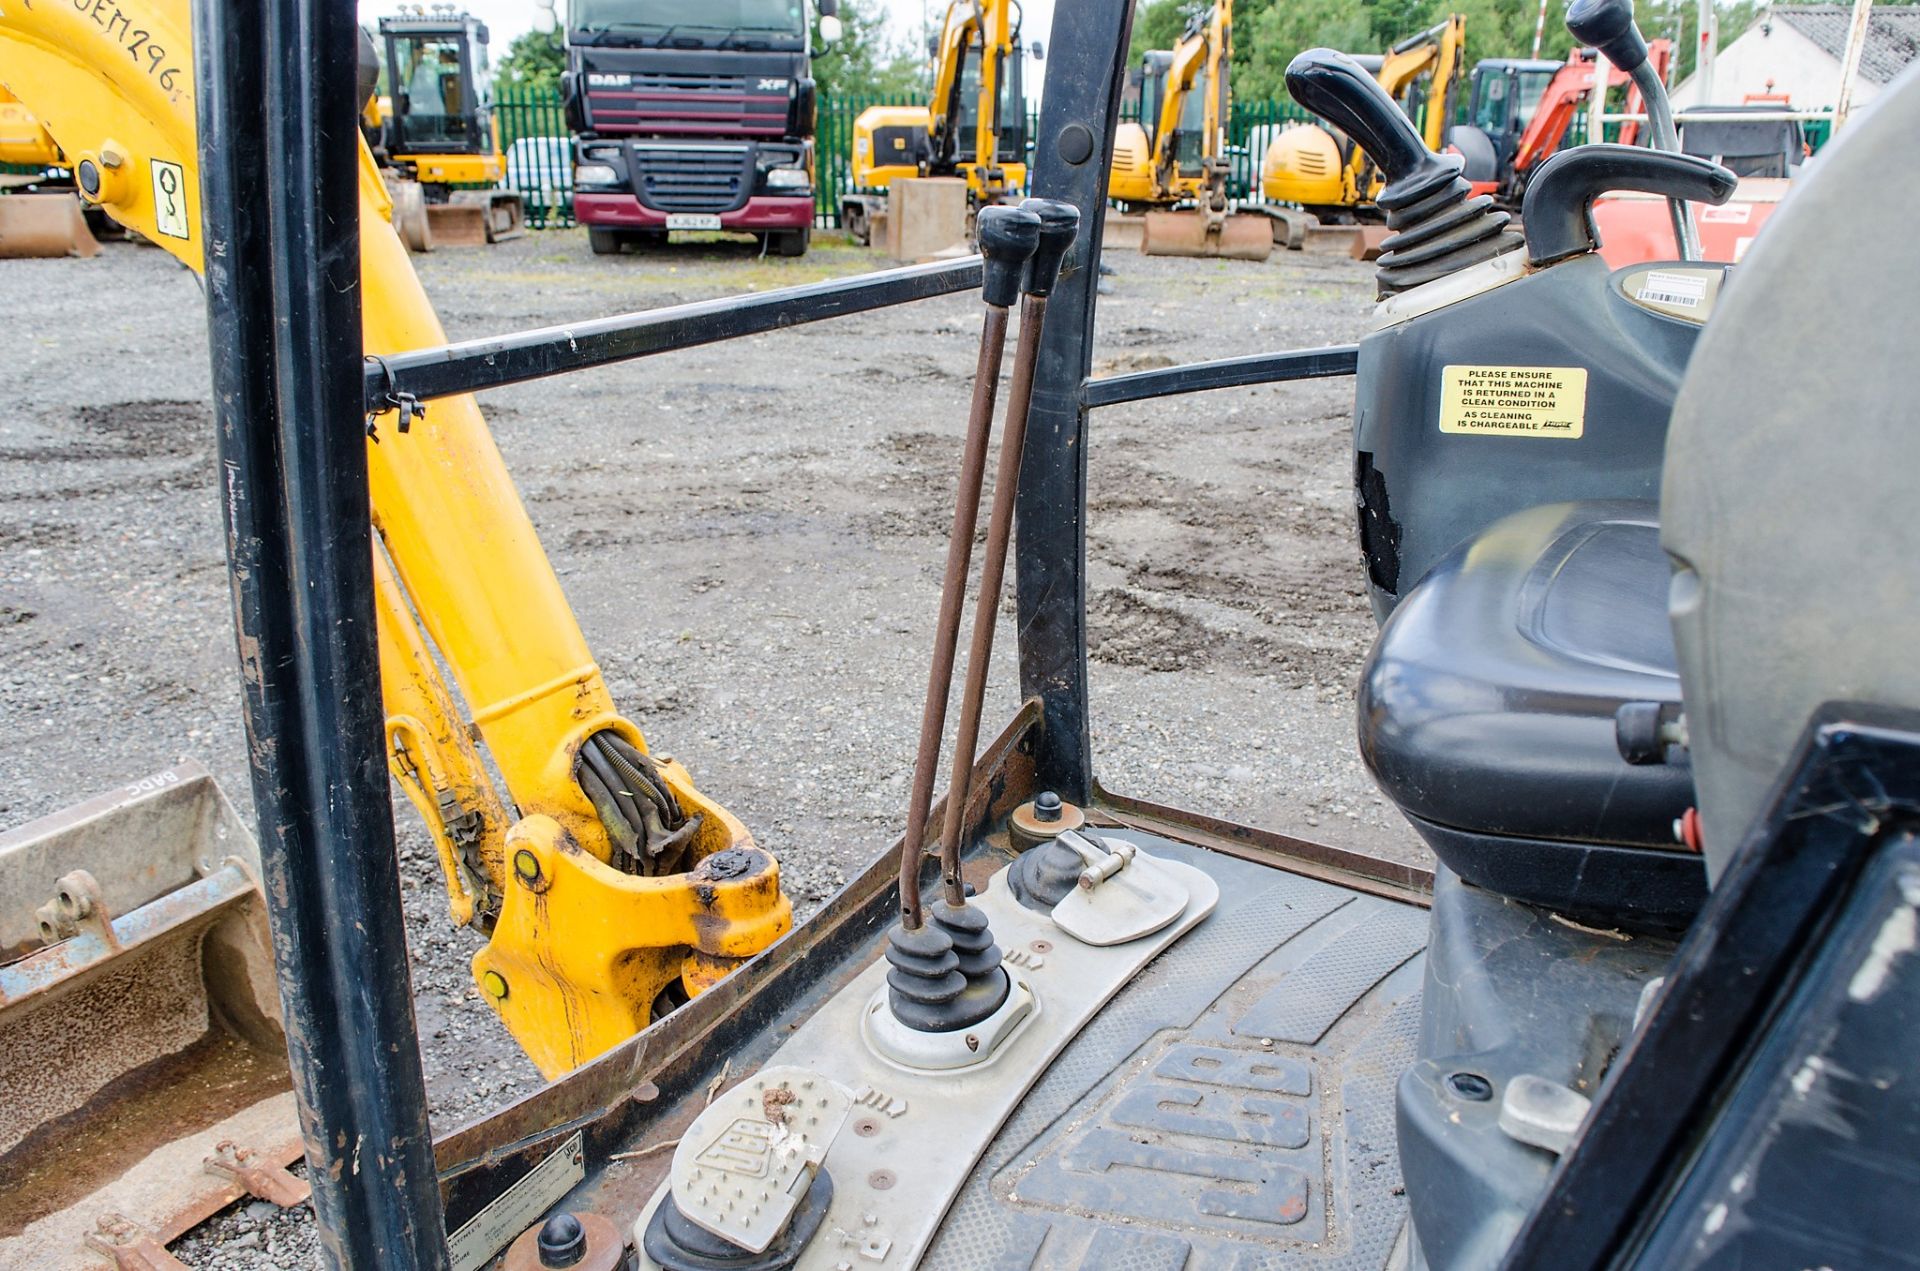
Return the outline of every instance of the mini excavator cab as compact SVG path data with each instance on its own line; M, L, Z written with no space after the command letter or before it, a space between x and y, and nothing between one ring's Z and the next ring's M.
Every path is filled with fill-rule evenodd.
M498 157L489 89L488 30L479 19L464 13L422 13L383 17L379 23L393 109L386 123L385 149L398 159L417 162L419 156L469 155L481 160ZM498 179L497 172L458 179Z
M733 1268L1222 1266L1689 1271L1731 1265L1916 1267L1908 1220L1920 1108L1910 1063L1920 1003L1920 611L1909 583L1920 536L1899 512L1918 466L1907 207L1919 197L1920 72L1909 73L1826 155L1736 273L1686 260L1609 272L1597 256L1591 201L1612 188L1715 203L1732 189L1724 168L1679 154L1591 145L1553 157L1529 185L1523 239L1350 60L1316 49L1289 68L1293 95L1364 145L1386 176L1380 309L1364 342L1091 377L1094 284L1131 0L1062 0L1029 204L982 212L982 256L359 362L351 157L317 121L349 121L350 15L287 0L208 0L203 20L231 38L258 32L261 8L304 39L214 41L203 137L270 135L299 162L271 165L250 145L203 153L209 235L246 260L279 248L285 268L209 279L238 614L245 641L267 892L317 1208L334 1262L354 1268L476 1267L509 1242L507 1267ZM400 392L431 399L980 287L982 338L905 835L810 920L679 1010L511 1109L430 1143L414 1053L371 661L366 449L331 437ZM1432 874L1106 792L1092 776L1084 598L1091 411L1204 390L1356 374L1356 471L1379 635L1361 705L1369 758L1441 858ZM1022 310L946 800L932 797L1013 305ZM1013 565L1022 705L976 756L1002 564ZM1633 841L1657 813L1690 770L1701 832L1686 842ZM1667 774L1636 794L1630 759ZM1777 356L1790 332L1814 362Z

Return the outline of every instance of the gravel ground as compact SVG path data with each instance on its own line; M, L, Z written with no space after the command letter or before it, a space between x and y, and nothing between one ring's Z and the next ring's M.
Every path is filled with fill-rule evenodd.
M777 855L799 912L810 912L899 832L978 324L976 299L958 296L487 394L481 402L618 702ZM111 244L99 259L0 263L0 303L15 334L0 372L0 796L0 825L16 824L189 755L207 762L245 814L250 806L214 478L203 301L197 281L156 250ZM1354 755L1351 688L1371 635L1351 529L1345 380L1214 393L1099 412L1091 432L1090 597L1096 769L1109 788L1410 860L1425 853L1375 791ZM1265 265L1114 255L1113 293L1101 301L1097 373L1355 339L1370 311L1370 270L1343 257L1279 253ZM452 338L858 273L877 259L829 241L800 261L763 260L732 244L594 259L577 231L415 259ZM397 803L418 1016L435 1123L449 1129L538 1086L538 1077L478 998L466 970L477 938L448 924L433 850L409 805ZM181 1243L194 1267L304 1267L312 1262L312 1217L237 1206ZM1010 652L996 667L987 727L1006 717L1016 698Z

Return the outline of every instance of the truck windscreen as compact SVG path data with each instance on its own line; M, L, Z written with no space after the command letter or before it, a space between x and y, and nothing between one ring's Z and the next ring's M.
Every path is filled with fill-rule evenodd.
M805 9L801 0L572 0L570 7L570 40L579 44L618 44L676 48L799 49L805 47Z

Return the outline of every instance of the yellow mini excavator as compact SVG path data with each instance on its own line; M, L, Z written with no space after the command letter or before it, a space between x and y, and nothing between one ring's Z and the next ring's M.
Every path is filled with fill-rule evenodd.
M1272 228L1268 218L1229 212L1227 186L1230 167L1225 154L1231 51L1232 0L1218 0L1208 10L1193 17L1173 51L1149 51L1142 60L1141 123L1123 122L1116 133L1113 163L1109 176L1109 195L1123 206L1148 208L1141 243L1143 254L1265 260L1272 248Z
M874 223L887 207L884 193L894 180L921 177L963 177L968 183L969 212L1004 201L1025 186L1025 108L1019 9L1012 0L952 0L932 50L933 88L928 106L878 106L866 108L855 120L851 178L858 191L840 199L844 225L858 242L869 242Z
M424 819L444 872L451 918L490 937L471 964L480 991L539 1069L550 1077L574 1068L644 1028L657 1013L704 991L792 925L775 862L730 813L700 792L683 765L652 757L638 727L619 712L478 407L467 395L422 407L398 397L388 413L336 423L369 433L380 659L389 770ZM222 244L205 242L200 214L194 59L188 0L116 0L103 6L47 5L0 7L0 76L68 157L82 198L200 272L265 269L267 262L227 260ZM359 179L364 350L374 368L397 352L443 344L446 336L390 222L391 201L370 151L361 145ZM0 1038L15 1000L0 991ZM374 92L363 60L360 102ZM0 894L24 904L26 882ZM130 838L120 856L143 850Z
M394 223L411 250L429 250L434 244L465 245L502 241L524 234L524 206L520 194L504 187L505 169L489 90L488 27L469 14L440 8L380 18L378 27L390 89L384 96L369 95L362 114L363 127L372 131L376 157L386 169L395 209Z
M1373 198L1384 181L1366 154L1354 141L1319 122L1286 127L1268 147L1261 163L1262 197L1272 202L1297 204L1327 221L1347 220L1370 211ZM1442 150L1464 64L1465 18L1458 13L1393 47L1380 60L1375 79L1421 128L1424 141L1431 150ZM1418 116L1411 97L1423 76L1426 83L1424 118Z

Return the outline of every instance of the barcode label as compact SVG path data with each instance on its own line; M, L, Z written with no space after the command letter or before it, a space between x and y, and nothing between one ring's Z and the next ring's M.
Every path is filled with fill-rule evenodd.
M1650 271L1639 290L1638 298L1644 302L1691 309L1699 306L1705 298L1706 280L1696 275L1656 271Z

